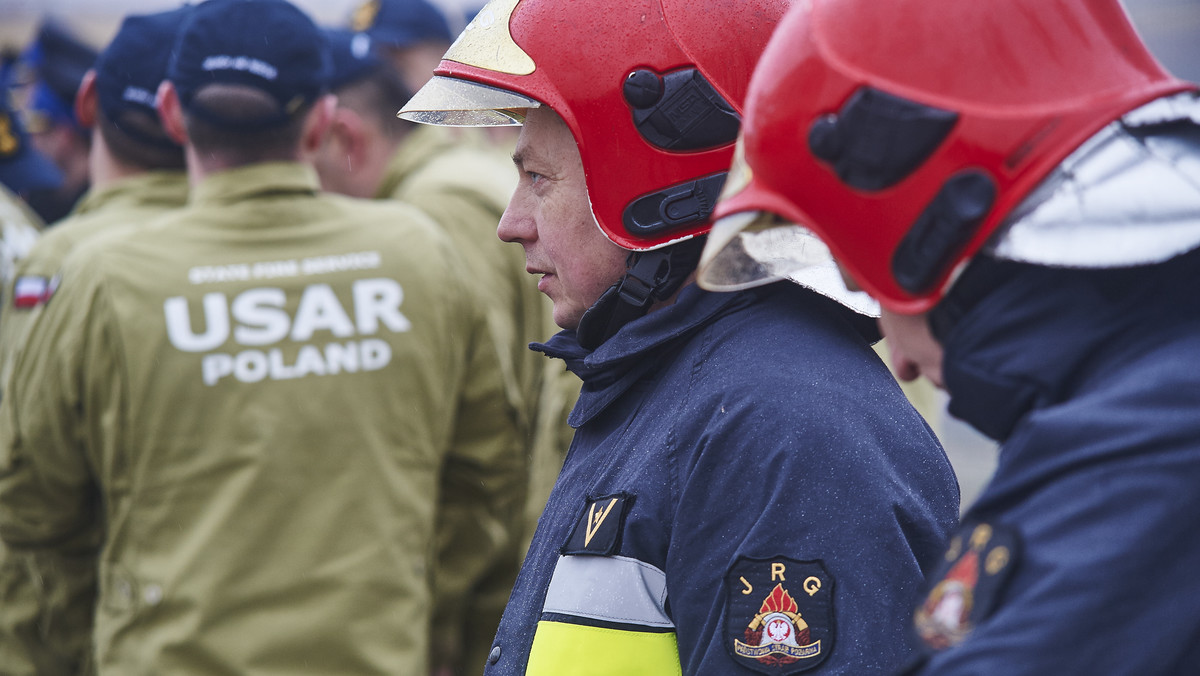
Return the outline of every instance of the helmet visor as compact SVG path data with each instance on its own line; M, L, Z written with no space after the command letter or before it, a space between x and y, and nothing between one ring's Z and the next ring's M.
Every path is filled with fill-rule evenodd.
M701 287L713 291L734 291L756 287L786 279L832 299L862 315L879 316L879 304L867 294L847 289L840 272L828 248L815 233L803 227L784 221L774 214L753 211L736 213L719 220L714 224L700 262L698 282Z
M541 106L538 101L514 92L462 79L442 76L435 76L414 95L396 115L408 121L441 126L477 127L496 126L518 126L523 123L526 110Z

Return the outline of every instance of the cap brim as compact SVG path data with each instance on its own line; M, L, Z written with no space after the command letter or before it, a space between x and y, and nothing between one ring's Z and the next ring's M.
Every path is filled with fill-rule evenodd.
M514 92L466 80L436 75L412 97L397 114L401 119L430 125L470 127L518 126L523 123L526 110L541 106L540 102Z

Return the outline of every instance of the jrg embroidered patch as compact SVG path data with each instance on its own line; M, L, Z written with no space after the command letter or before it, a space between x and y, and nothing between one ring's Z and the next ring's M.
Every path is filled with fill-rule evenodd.
M821 664L832 650L835 638L833 604L834 580L820 560L800 561L784 557L754 559L742 557L736 561L726 576L727 603L725 644L732 658L741 665L758 672L779 676L803 672Z

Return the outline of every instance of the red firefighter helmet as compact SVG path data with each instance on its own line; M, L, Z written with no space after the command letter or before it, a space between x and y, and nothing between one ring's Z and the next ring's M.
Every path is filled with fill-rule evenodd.
M780 217L816 234L859 285L895 312L919 313L935 305L963 263L980 248L1024 197L1078 146L1110 122L1150 100L1195 86L1170 77L1148 52L1116 0L809 0L791 9L764 52L751 84L738 159L715 215L722 220L710 238L700 279L730 274L730 266L720 266L719 245L737 243L724 251L750 248L736 233L771 233ZM764 275L763 267L752 264L739 268L746 275ZM793 263L814 247L793 246ZM771 213L775 224L758 215Z
M631 0L614 3L601 0L493 0L483 8L446 53L433 78L402 110L400 116L418 122L466 126L520 125L525 109L546 104L565 120L579 146L594 214L603 232L617 245L635 252L657 248L709 231L710 217L731 160L750 74L772 31L790 4L789 0Z

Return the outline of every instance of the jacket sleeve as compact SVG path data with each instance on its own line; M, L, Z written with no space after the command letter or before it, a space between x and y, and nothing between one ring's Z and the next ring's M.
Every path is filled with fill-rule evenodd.
M506 380L495 339L490 334L491 326L481 311L468 322L468 361L450 448L443 468L438 516L437 554L434 579L435 601L432 632L435 665L452 666L466 674L480 674L521 561L524 508L528 483L527 424L505 394Z
M1200 619L1200 589L1195 572L1200 566L1200 539L1194 537L1200 505L1200 455L1194 442L1195 387L1165 372L1145 381L1172 394L1180 405L1171 413L1188 427L1148 426L1149 406L1137 410L1137 418L1116 410L1146 404L1143 392L1117 406L1097 407L1083 418L1059 410L1041 417L1053 421L1054 432L1040 440L1040 449L1016 448L1028 456L1062 457L1080 446L1088 433L1113 454L1100 461L1078 464L1006 506L1004 513L971 512L955 538L968 543L981 522L992 532L1007 534L1008 554L996 567L982 567L965 611L969 628L958 644L936 652L915 638L927 657L904 674L927 676L963 676L992 673L1025 676L1041 674L1192 674L1200 667ZM943 581L953 575L948 566L931 575L922 603L923 610ZM985 550L981 559L992 564L992 551Z
M923 578L922 565L941 552L946 532L957 519L958 495L953 475L938 442L881 369L867 363L836 378L808 379L797 373L784 387L769 374L728 376L739 383L693 401L690 416L702 430L694 437L681 430L677 509L668 556L668 599L676 626L683 674L707 676L752 671L854 676L891 673L906 659L912 604ZM780 643L768 641L767 626Z
M92 619L97 595L97 557L103 537L102 512L97 471L96 436L111 436L115 432L122 380L114 368L115 341L102 316L107 306L98 289L77 277L65 283L30 328L0 405L0 661L8 674L35 674L81 673L90 659Z

